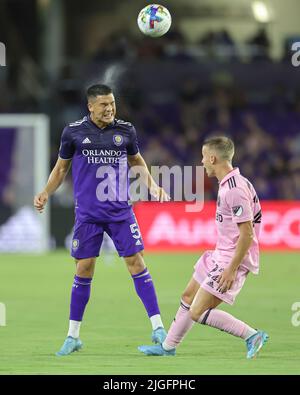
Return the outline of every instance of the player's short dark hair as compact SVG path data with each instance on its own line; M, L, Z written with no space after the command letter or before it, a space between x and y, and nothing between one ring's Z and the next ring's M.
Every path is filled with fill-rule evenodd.
M95 98L100 95L108 95L112 93L112 89L108 86L103 84L97 84L93 85L88 88L86 93L88 101L91 98Z
M217 137L212 137L205 140L203 144L203 146L207 146L211 149L216 150L219 155L220 159L231 161L234 155L234 145L233 141L229 138L225 136L215 136Z

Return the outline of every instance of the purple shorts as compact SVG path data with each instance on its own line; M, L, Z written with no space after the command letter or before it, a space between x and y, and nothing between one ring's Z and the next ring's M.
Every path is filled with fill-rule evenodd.
M76 221L73 236L71 250L71 255L76 259L83 259L87 258L98 257L99 255L103 239L103 232L106 232L113 241L119 256L125 257L133 255L144 249L143 241L141 235L135 216L133 216L120 222L104 223L83 223Z

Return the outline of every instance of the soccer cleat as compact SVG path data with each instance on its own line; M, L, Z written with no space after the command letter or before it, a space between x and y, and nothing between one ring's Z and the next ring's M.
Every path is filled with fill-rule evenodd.
M250 359L256 356L262 347L267 341L269 337L269 336L266 332L262 331L258 331L257 333L253 335L248 339L246 341L247 351L248 349L247 355L247 359Z
M77 339L74 338L70 336L68 336L64 342L64 343L60 350L55 354L58 356L65 356L70 354L75 351L79 351L82 348L83 344L79 338Z
M146 355L151 356L175 356L176 352L176 350L175 348L171 350L168 351L164 349L163 348L161 344L157 345L152 345L148 346L144 345L143 346L139 346L138 349L140 351Z
M154 330L153 329L152 336L152 342L162 344L164 341L167 335L167 334L164 328L160 327Z

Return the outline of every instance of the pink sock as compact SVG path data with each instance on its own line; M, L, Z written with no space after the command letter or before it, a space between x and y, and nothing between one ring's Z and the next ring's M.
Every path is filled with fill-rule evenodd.
M190 316L189 310L191 306L181 300L181 304L178 310L175 318L171 325L170 330L169 328L168 334L162 346L167 350L174 348L180 344L186 333L190 330L194 323Z
M224 311L215 309L209 309L204 312L200 317L198 322L202 324L214 327L238 337L246 339L252 334L257 331L250 327L245 323L237 319L228 313Z

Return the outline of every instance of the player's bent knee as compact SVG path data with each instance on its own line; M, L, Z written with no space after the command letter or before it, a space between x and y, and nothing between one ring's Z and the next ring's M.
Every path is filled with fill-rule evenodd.
M198 322L201 315L202 314L196 313L198 312L193 309L190 309L190 316L193 321Z
M198 309L192 306L190 309L190 316L193 321L203 323L199 321L204 313L209 309L203 308L204 309L198 308Z

